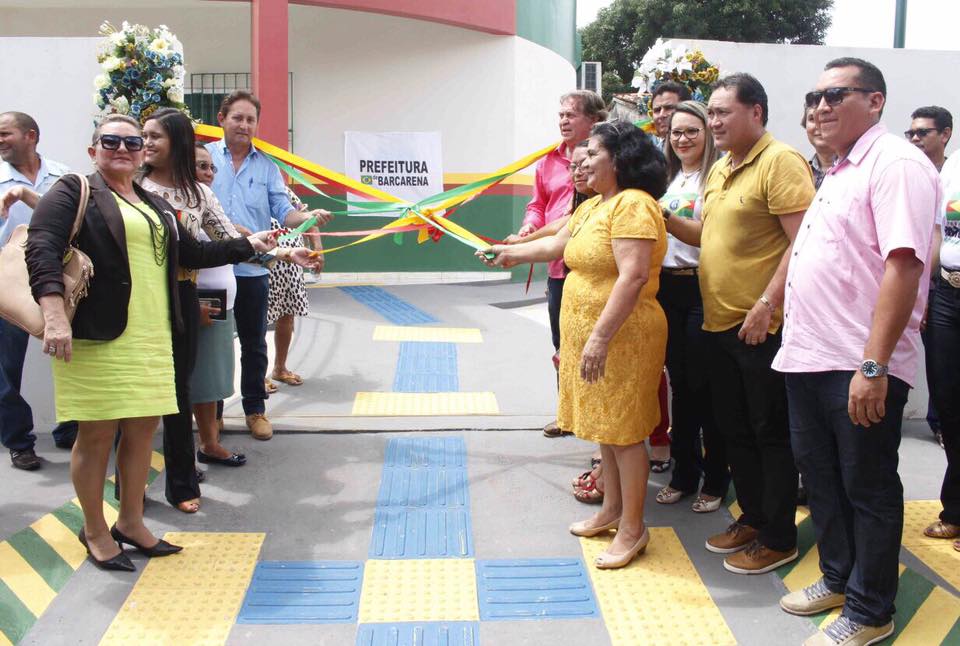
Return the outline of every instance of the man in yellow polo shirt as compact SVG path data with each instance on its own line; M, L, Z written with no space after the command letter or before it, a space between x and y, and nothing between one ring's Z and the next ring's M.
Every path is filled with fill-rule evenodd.
M711 168L704 195L702 223L668 217L667 230L685 243L701 245L699 277L709 349L702 365L710 380L715 418L727 445L728 460L742 515L723 532L707 539L706 549L726 555L724 568L739 574L766 573L797 558L795 517L798 476L790 446L784 378L770 367L780 346L781 306L789 254L804 213L815 194L810 166L799 152L775 139L765 130L768 109L766 91L755 77L739 73L725 77L716 83L708 105L709 124L717 148L728 152Z

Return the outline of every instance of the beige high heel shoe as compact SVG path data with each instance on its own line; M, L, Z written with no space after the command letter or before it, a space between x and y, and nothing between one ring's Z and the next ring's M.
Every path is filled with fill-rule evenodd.
M624 567L630 563L633 559L644 552L648 544L650 539L648 530L645 525L642 535L635 545L622 555L612 555L607 552L603 552L596 557L595 562L595 566L599 569L616 569Z
M581 521L570 525L569 530L571 534L582 537L593 537L613 529L617 529L619 525L620 517L609 523L600 526L592 527L587 526L588 521Z

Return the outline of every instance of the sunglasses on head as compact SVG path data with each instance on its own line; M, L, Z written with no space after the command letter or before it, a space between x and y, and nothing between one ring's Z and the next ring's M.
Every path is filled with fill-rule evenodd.
M932 132L940 132L940 130L936 128L916 128L904 132L905 137L909 140L915 137L922 139Z
M142 150L144 145L144 139L140 136L123 136L108 134L103 134L98 139L98 141L104 149L114 151L120 148L122 142L128 151L133 152Z
M216 174L218 168L211 162L201 161L196 163L196 169L204 171L209 171Z
M853 92L861 92L869 94L878 91L873 89L853 87L836 87L826 89L822 91L814 91L810 92L805 95L805 105L809 108L816 108L820 103L821 99L825 100L827 105L833 107L842 103L846 96Z

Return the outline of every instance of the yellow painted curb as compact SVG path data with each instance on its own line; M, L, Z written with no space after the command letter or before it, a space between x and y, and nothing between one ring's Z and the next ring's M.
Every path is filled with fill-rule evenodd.
M4 541L0 543L0 579L26 607L35 617L39 617L53 600L57 594L46 582L14 548L8 542Z

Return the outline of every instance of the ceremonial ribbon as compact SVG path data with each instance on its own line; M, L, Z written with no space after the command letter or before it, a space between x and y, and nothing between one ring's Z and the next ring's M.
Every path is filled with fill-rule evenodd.
M312 191L346 207L346 210L332 212L336 214L371 216L401 215L379 229L360 231L326 232L320 234L342 237L363 235L359 240L324 250L320 253L329 253L376 239L385 235L417 230L420 244L433 236L432 232L439 230L466 245L477 250L486 249L493 240L475 234L446 217L459 206L475 198L479 194L533 163L558 146L553 144L512 163L476 181L448 190L413 203L401 199L302 158L262 140L253 137L253 145L274 162L292 179ZM342 200L328 195L318 188L312 178L340 186L346 190L372 198L374 202L361 202ZM219 140L224 136L221 128L198 123L195 128L196 136L206 140ZM316 225L317 219L313 216L294 229L281 235L279 239L287 239L302 234Z

